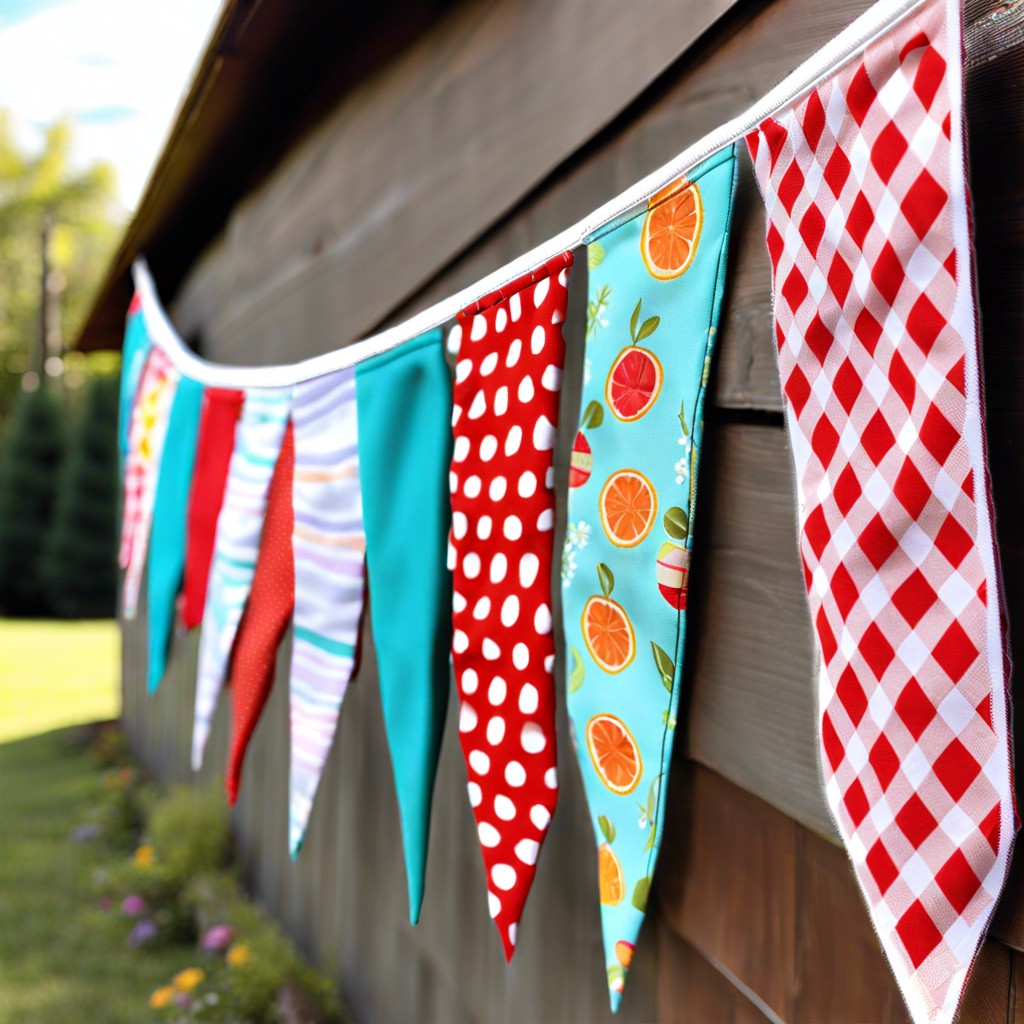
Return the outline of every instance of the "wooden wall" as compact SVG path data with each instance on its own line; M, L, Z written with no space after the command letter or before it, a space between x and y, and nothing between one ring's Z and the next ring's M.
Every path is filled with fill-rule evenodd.
M225 232L197 261L174 306L176 322L211 358L250 363L292 360L330 349L458 288L560 229L746 106L868 5L860 0L651 0L625 5L606 0L469 0L354 92L235 211ZM692 599L685 713L671 779L669 821L651 911L618 1020L628 1021L897 1021L907 1019L824 805L816 758L812 642L797 560L793 478L771 345L769 275L760 202L744 155L724 320L709 410ZM235 823L248 881L307 951L337 976L357 1019L388 1021L608 1021L592 838L561 715L564 784L511 967L506 969L486 907L484 876L451 720L438 780L426 900L419 928L407 925L403 868L372 651L348 695L304 850L294 866L286 854L287 705L282 676L249 754ZM969 0L967 77L993 469L1012 625L1024 629L1024 551L1012 528L1024 513L1024 357L1024 2L994 20L990 0ZM124 718L135 747L162 779L192 782L188 761L197 638L176 640L169 677L155 699L144 696L143 637L135 626L126 632ZM1024 869L1017 869L970 985L965 1020L1024 1019L1013 995L1024 970ZM578 363L586 276L578 263L572 282L568 344ZM221 706L200 782L219 781L226 752L226 717ZM579 396L567 389L562 417L573 419Z

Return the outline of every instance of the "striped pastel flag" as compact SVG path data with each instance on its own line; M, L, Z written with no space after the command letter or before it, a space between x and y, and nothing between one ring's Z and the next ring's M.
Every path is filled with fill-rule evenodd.
M365 540L359 478L355 374L350 368L296 386L294 404L295 463L293 484L295 585L294 639L290 679L291 747L289 850L296 858L305 832L319 780L330 749L346 688L354 671L365 586Z
M261 539L270 483L283 441L291 407L292 392L290 388L253 390L247 393L236 434L224 501L218 523L203 620L200 645L192 751L193 770L200 769L218 696L222 687L237 630L252 584Z

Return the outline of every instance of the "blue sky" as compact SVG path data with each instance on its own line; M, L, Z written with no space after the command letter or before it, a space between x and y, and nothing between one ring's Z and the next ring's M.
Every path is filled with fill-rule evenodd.
M134 209L219 9L219 0L0 0L0 106L12 111L19 138L27 148L38 145L42 129L58 117L70 117L76 125L75 161L83 165L97 159L109 160L117 169L121 200L128 209Z

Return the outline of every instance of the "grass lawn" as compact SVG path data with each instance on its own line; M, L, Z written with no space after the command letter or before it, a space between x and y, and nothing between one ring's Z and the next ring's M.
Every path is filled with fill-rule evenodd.
M120 637L116 622L109 620L79 622L0 620L0 743L70 725L115 718L119 715Z

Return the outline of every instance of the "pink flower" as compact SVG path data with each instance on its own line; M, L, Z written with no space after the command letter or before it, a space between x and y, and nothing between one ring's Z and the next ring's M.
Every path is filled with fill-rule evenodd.
M207 952L221 952L231 945L233 938L233 930L229 924L218 924L209 928L202 937L200 943L201 949Z
M124 916L133 917L137 917L146 912L147 904L143 897L133 894L124 898L121 904L121 911Z

